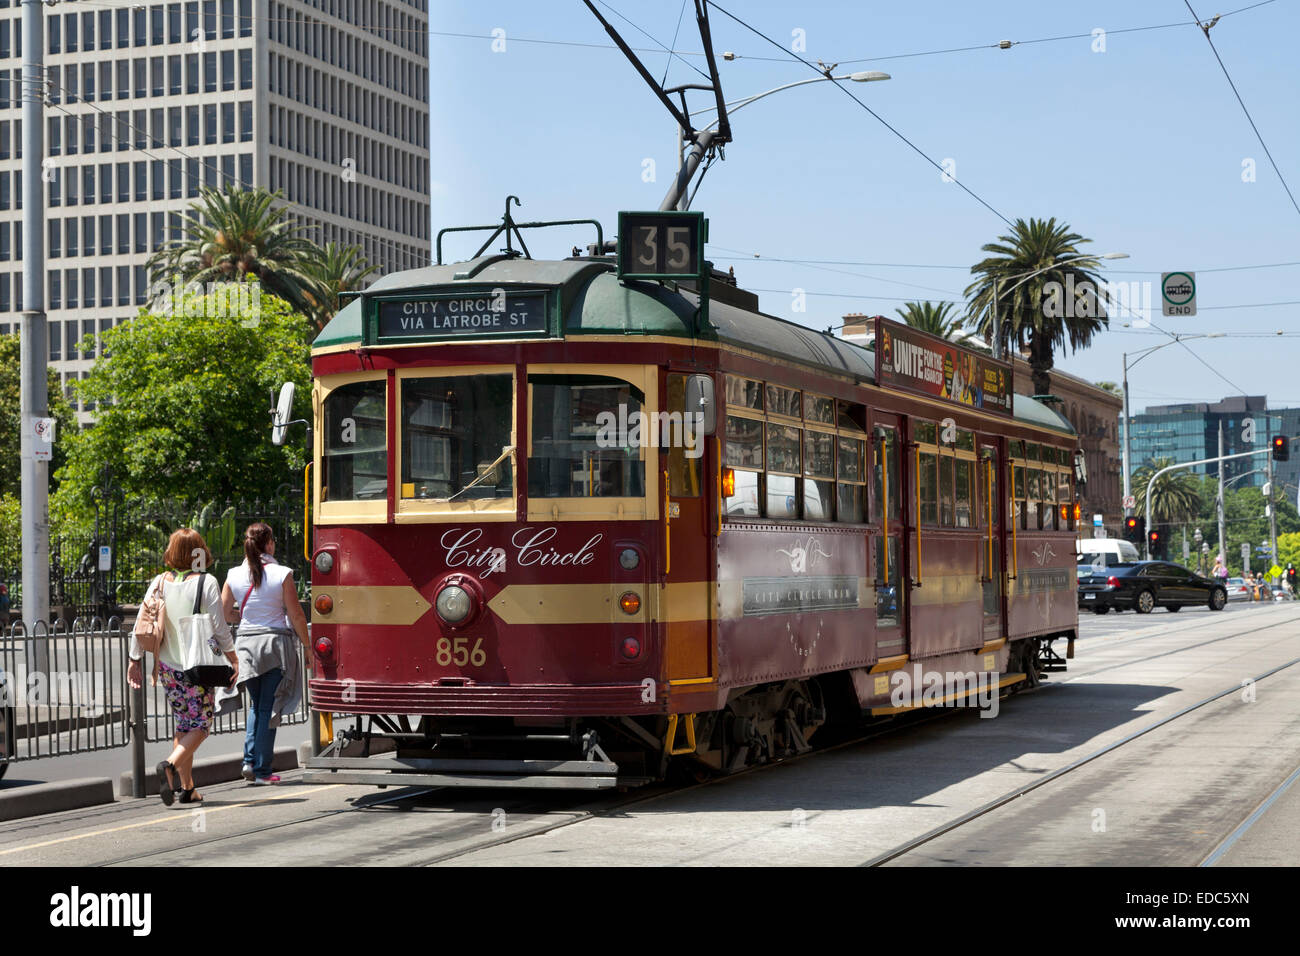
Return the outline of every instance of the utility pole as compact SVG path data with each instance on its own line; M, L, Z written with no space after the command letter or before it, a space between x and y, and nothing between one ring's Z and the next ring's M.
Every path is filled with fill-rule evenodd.
M1225 490L1223 468L1224 446L1223 425L1221 417L1218 421L1218 454L1219 460L1217 465L1218 473L1217 515L1219 550L1224 566L1227 566L1228 553L1225 535L1225 517L1224 513L1225 503Z
M48 416L48 332L44 304L46 276L44 258L45 224L44 220L45 186L42 162L44 154L44 7L41 0L22 0L22 19L24 58L23 69L23 295L21 324L20 425L22 556L22 619L30 636L39 636L36 627L49 628L49 577L48 462L36 458L35 422ZM44 641L33 642L33 666L44 671L47 649Z
M1266 497L1266 508L1269 520L1270 548L1270 558L1273 564L1269 566L1277 566L1278 562L1275 500L1273 483L1274 479L1273 457L1270 441L1270 448L1267 460L1267 483L1268 493Z

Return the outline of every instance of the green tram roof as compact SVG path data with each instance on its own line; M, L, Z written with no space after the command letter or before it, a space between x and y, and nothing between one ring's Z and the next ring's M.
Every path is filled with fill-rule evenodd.
M458 287L544 286L559 289L566 335L601 334L654 335L689 339L699 298L693 290L670 282L619 281L609 259L538 260L489 256L467 262L402 271L382 277L365 290L365 295L409 293L414 296L448 292ZM709 322L701 337L853 378L858 382L875 384L875 352L829 334L723 300L721 296L737 296L736 288L714 281L709 304ZM360 297L341 308L313 342L314 350L362 344L362 301ZM1014 419L1074 436L1071 424L1050 406L1026 395L1013 395Z

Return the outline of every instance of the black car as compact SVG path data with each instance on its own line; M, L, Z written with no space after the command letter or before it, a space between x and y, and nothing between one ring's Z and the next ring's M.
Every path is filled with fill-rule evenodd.
M1132 609L1139 613L1148 613L1159 605L1174 613L1184 606L1207 606L1213 610L1222 610L1227 602L1227 592L1222 582L1196 574L1178 565L1159 561L1141 561L1112 565L1099 571L1082 564L1078 569L1078 605L1080 609L1089 608L1101 615L1112 609Z

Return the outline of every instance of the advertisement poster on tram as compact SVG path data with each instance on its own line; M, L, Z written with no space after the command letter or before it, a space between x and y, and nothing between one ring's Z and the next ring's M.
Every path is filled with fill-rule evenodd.
M876 318L875 341L877 383L883 386L916 393L999 414L1012 415L1012 365L879 316Z

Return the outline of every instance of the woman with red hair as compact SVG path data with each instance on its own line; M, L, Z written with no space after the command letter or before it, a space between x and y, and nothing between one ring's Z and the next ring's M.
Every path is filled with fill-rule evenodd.
M157 669L175 720L174 748L168 758L157 765L161 800L170 807L178 792L180 803L202 803L202 796L196 793L192 773L194 753L209 733L214 716L214 689L193 684L185 678L181 639L178 629L181 620L192 615L197 604L200 613L211 617L215 642L235 671L231 679L232 687L238 676L238 662L233 639L221 608L220 591L215 577L207 571L212 562L212 556L200 534L192 529L181 528L171 534L164 556L168 571L154 578L145 593L146 599L160 589L165 602L164 621L165 637L156 654ZM133 630L127 680L132 688L141 688L143 651Z

